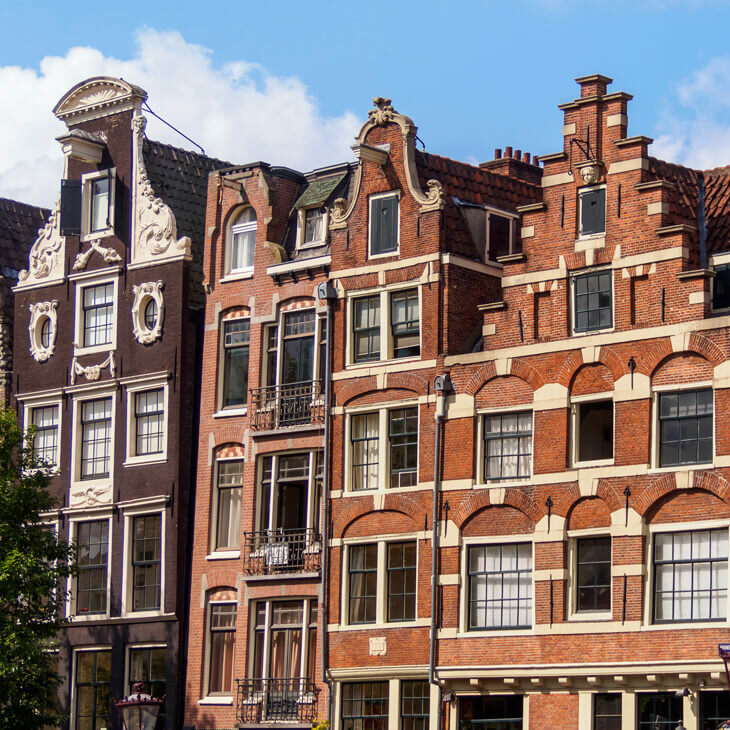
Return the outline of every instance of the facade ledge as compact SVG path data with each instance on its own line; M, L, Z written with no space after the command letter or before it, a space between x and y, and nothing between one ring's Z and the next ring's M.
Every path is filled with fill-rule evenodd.
M208 561L228 560L233 559L240 559L240 550L231 550L229 551L222 551L208 554L205 558Z
M266 269L266 273L271 276L275 276L280 275L324 267L329 267L331 263L331 255L315 257L306 259L289 261L278 264L269 265Z
M503 264L520 263L526 261L527 258L525 254L521 252L516 253L498 257L497 259L498 263Z
M621 148L630 146L638 144L645 144L647 145L653 143L654 139L644 135L638 135L634 136L616 140L614 142L615 146Z
M655 233L659 236L673 235L681 233L691 234L697 232L697 227L685 224L679 224L675 225L666 226L655 229Z
M233 696L229 697L208 697L202 698L198 701L198 705L212 705L227 706L233 705Z
M229 273L225 275L219 279L219 283L225 283L246 280L251 279L255 276L253 270L249 271L234 273Z
M212 418L216 419L232 417L241 416L247 415L247 408L240 408L225 410L219 410L212 414Z
M477 308L480 311L493 311L504 310L508 308L507 301L501 301L478 305Z
M295 580L315 580L319 581L321 577L319 572L300 572L298 573L279 573L268 575L264 575L248 574L244 576L244 580L249 583L254 582L287 582Z
M288 426L269 430L251 431L251 437L258 438L275 435L281 436L285 434L288 435L316 431L324 431L324 423L317 424L313 423L294 426Z
M711 269L695 269L697 270L684 271L677 274L677 278L681 280L689 280L703 278L713 278L716 276L716 272Z
M640 192L650 190L661 189L672 190L676 189L676 185L674 183L664 180L656 180L635 184L633 188Z

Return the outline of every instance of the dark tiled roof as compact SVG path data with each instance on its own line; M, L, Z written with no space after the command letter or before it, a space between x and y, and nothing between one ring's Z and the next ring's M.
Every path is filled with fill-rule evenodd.
M704 171L704 177L705 183L706 219L708 230L708 249L710 253L730 250L730 166Z
M16 272L28 267L28 255L31 248L38 235L38 230L43 227L50 214L50 210L6 199L0 198L0 265L5 275L5 270L10 269Z
M144 162L149 179L156 193L172 210L176 218L178 238L187 236L191 238L193 259L191 274L192 278L191 305L200 306L204 303L202 288L202 269L208 178L209 173L214 170L232 166L227 162L151 140L145 138L143 149Z
M338 175L328 177L312 181L301 194L294 205L295 209L317 205L325 202L344 179L346 172Z
M434 179L440 181L447 196L444 220L447 247L449 251L473 258L480 258L463 217L451 197L456 197L463 201L483 205L489 205L509 211L516 211L517 206L539 201L542 194L540 186L524 182L461 162L419 151L416 158L421 185L425 190L427 180Z

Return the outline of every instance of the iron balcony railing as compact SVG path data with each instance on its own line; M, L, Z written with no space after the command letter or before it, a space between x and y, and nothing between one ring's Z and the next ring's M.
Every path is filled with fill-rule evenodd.
M251 575L266 575L298 572L319 573L321 569L321 535L312 529L274 529L244 533L244 571Z
M289 384L250 389L251 419L250 423L253 430L271 430L311 424L322 424L324 419L324 401L321 381L314 380Z
M277 722L313 722L317 711L317 696L320 689L307 678L264 678L260 679L237 679L237 720L242 723Z

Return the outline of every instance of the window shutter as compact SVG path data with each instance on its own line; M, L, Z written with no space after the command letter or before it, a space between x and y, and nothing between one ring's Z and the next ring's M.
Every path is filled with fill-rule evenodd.
M60 221L61 235L80 235L81 229L82 189L82 184L80 179L61 180L61 200Z
M107 171L108 196L107 215L107 219L106 221L107 227L113 227L116 222L112 219L116 209L114 197L116 193L116 187L114 184L114 176L113 171L110 167Z
M371 249L371 254L377 254L397 251L398 201L397 196L389 196L375 199L370 201Z
M586 235L596 234L605 232L605 205L606 189L597 189L581 194L580 198L581 202L581 234Z
M382 199L370 200L370 215L371 237L371 254L378 254L382 252L382 224L381 207Z

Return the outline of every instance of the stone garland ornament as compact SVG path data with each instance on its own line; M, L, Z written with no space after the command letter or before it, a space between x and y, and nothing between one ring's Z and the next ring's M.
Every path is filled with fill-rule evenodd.
M70 491L70 507L92 507L110 504L113 496L111 483L103 486L80 486Z
M191 255L191 239L186 236L177 239L176 219L170 207L160 198L156 196L145 167L143 151L146 117L139 115L132 119L135 155L134 194L133 208L134 214L133 253L133 263Z
M29 253L29 269L21 270L18 275L19 285L32 285L40 280L62 278L64 273L65 239L60 232L60 197L43 229L39 229L37 237Z
M159 280L155 282L148 282L133 286L134 299L131 312L134 336L140 344L149 345L161 338L162 328L164 317L164 300L162 292L165 283ZM149 327L145 316L147 307L151 302L155 302L157 310L154 326Z
M113 378L115 376L116 368L113 351L110 351L107 357L102 363L85 367L81 365L76 357L73 358L71 364L71 385L75 384L77 375L82 376L88 380L93 381L99 380L101 375L101 371L108 367L110 376Z
M89 248L84 252L77 254L72 269L76 271L84 270L91 256L95 252L99 253L103 258L105 262L109 264L120 263L122 260L121 256L111 247L105 247L101 246L98 240L91 240L89 243Z
M30 344L30 355L38 362L46 362L53 354L55 347L57 332L57 312L58 300L46 301L29 304L30 318L28 327ZM43 343L43 327L48 324L48 340L46 344Z

